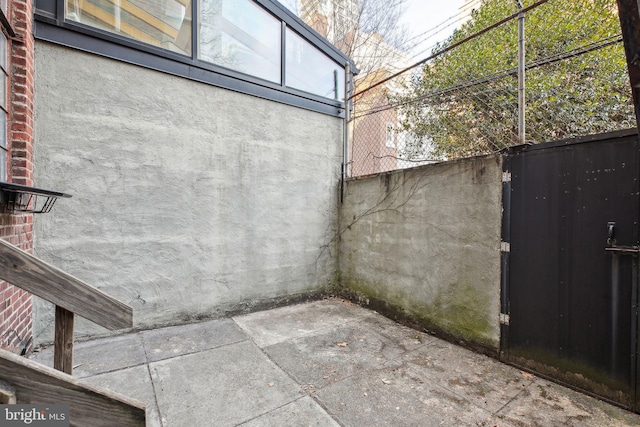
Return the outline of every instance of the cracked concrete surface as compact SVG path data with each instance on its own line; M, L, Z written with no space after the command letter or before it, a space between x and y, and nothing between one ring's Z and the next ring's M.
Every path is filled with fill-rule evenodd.
M553 383L522 372L492 359L398 324L364 308L346 302L326 300L275 309L232 318L153 330L76 343L73 375L147 403L147 426L501 426L640 426L640 416ZM52 348L47 348L34 355L35 360L52 365Z

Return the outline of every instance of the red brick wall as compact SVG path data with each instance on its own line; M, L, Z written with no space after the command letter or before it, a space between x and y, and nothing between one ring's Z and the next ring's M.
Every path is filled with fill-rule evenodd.
M8 54L9 80L8 93L9 100L8 133L8 158L7 173L9 182L33 186L33 140L34 125L33 121L34 67L34 40L32 34L32 0L8 0L9 21L21 40L9 41ZM32 302L31 295L4 282L0 282L0 346L16 351L20 351L30 344L32 333ZM29 252L33 250L33 214L15 214L4 212L0 214L0 237Z

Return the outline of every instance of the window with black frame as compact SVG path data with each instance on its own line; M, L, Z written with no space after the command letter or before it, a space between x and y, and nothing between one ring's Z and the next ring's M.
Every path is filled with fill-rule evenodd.
M187 55L191 55L191 27L192 23L191 0L66 0L65 18L77 22L134 39L152 45Z
M117 59L121 56L125 61L227 88L339 116L343 114L343 106L345 73L344 64L350 60L274 0L151 0L35 0L35 38L79 48ZM143 54L136 57L131 48ZM76 38L68 31L76 31Z
M293 31L287 27L286 36L286 85L291 87L327 98L340 99L340 95L344 93L345 70Z
M250 0L201 0L199 26L199 59L277 83L281 83L281 21L277 19Z

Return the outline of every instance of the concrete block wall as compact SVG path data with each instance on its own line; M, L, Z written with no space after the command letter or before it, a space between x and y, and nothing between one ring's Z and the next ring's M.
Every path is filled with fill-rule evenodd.
M33 117L34 65L32 25L32 1L8 0L7 5L8 19L18 36L15 40L8 42L8 70L7 105L8 109L7 150L7 182L33 186L33 158L34 124ZM18 352L30 349L30 339L32 335L32 298L30 294L5 282L0 281L0 346ZM0 214L0 237L28 252L32 252L33 244L33 214L19 214L3 211Z
M490 353L497 353L499 345L501 200L501 156L490 156L429 165L363 178L348 180L346 188L345 201L340 213L340 267L343 285L360 300L399 318L413 322L424 329Z
M317 293L333 282L336 276L336 248L329 243L336 233L343 122L337 118L214 87L37 40L36 45L36 179L42 185L74 195L58 203L51 214L36 217L36 255L134 307L134 326L144 328L187 322ZM46 303L37 302L34 331L38 342L51 341L53 311ZM76 336L101 334L106 332L82 321L78 323Z

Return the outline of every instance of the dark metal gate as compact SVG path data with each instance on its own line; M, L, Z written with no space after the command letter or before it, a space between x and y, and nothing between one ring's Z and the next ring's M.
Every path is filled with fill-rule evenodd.
M638 226L640 154L637 131L625 131L581 139L519 148L505 157L503 244L502 356L510 362L638 411L637 356Z

